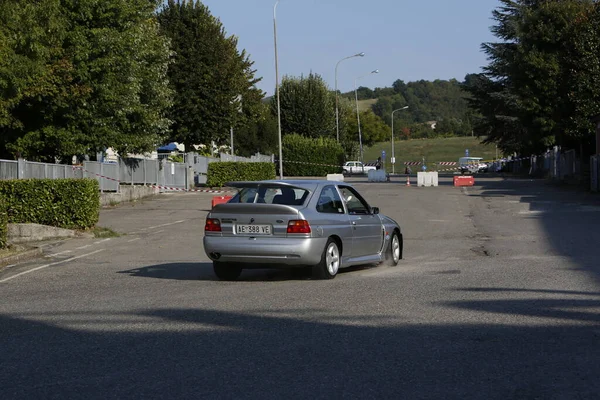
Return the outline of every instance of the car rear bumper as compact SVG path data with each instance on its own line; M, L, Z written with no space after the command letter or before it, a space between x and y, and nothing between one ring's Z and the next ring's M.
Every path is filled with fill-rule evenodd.
M258 237L204 236L203 242L205 252L210 259L214 261L254 264L260 264L288 266L311 266L319 263L328 238L288 238Z

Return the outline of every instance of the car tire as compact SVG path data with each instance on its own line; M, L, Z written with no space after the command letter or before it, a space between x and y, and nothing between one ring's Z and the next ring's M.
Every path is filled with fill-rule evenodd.
M333 238L329 238L323 251L320 263L313 267L313 276L319 279L334 279L338 272L341 262L341 253L337 242Z
M220 280L229 281L234 281L238 279L242 272L242 268L233 264L213 261L213 267L215 274Z
M397 266L400 260L403 256L403 236L394 231L391 236L389 242L385 255L385 263L390 266Z

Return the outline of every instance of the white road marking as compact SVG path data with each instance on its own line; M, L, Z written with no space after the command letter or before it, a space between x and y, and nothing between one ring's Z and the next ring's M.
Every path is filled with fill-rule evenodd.
M157 228L162 227L173 225L185 222L185 220L182 220L174 222L170 223L167 223L159 225L149 227L144 229L144 230L148 230Z
M93 246L91 244L82 246L75 248L78 250L87 248Z
M140 240L142 238L136 238L132 239L127 241L129 243Z
M93 252L63 260L47 264L20 273L4 279L0 281L0 283L3 283L23 275L31 273L52 266L69 262L78 259L92 255L103 251L106 249L101 249Z
M48 255L48 257L53 257L65 254L72 253L72 251L70 250L66 250L64 251Z
M136 231L128 233L133 235L143 233L146 231L157 228L169 226L181 223L186 222L186 220L179 220L181 221L177 221L169 223L162 224L145 228L140 229Z
M580 206L573 208L559 208L561 209L556 208L543 210L527 210L518 212L521 215L536 215L548 213L558 213L562 214L567 213L586 213L590 212L595 213L600 211L600 208L593 206Z
M101 240L93 244L98 244L106 242L111 240L111 238L108 238Z

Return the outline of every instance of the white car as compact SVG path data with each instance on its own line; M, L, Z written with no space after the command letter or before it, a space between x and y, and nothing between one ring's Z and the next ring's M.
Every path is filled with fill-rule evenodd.
M459 167L459 171L462 174L469 173L473 174L481 172L487 172L488 166L487 164L483 162L483 158L479 157L460 157L458 163Z
M347 161L343 166L343 175L364 174L368 174L368 171L372 170L376 170L376 166L370 166L366 165L359 161Z

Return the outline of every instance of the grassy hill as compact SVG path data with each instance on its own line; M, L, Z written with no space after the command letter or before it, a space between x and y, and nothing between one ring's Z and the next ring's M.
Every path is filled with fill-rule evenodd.
M371 109L374 104L377 103L378 99L368 99L364 100L359 100L358 103L358 107L360 111L365 111Z
M404 172L404 161L422 161L423 156L429 170L436 170L433 165L437 162L457 162L459 157L465 156L465 149L469 149L469 155L473 157L483 157L485 161L495 159L496 153L495 145L485 145L481 144L481 139L474 137L454 137L452 138L418 139L395 141L396 168L396 172ZM364 150L364 162L376 160L381 154L382 149L386 151L386 169L391 170L390 158L391 156L391 142L382 142ZM414 173L417 168L411 167ZM503 155L498 152L500 158ZM443 169L449 167L440 167Z

